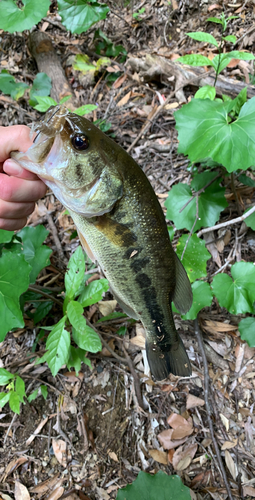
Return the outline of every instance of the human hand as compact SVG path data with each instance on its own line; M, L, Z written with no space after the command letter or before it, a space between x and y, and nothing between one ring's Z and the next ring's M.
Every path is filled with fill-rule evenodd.
M32 145L32 141L29 136L30 132L29 128L23 125L16 125L7 127L0 127L0 229L11 230L9 231L21 229L26 224L27 218L33 211L37 200L45 195L47 188L43 182L34 174L20 167L14 160L10 158L10 152L16 150L24 152Z

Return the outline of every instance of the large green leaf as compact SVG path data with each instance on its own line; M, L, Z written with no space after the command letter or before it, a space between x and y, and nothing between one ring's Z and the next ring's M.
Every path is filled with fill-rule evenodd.
M19 237L21 237L23 244L23 253L26 260L32 267L30 275L30 283L34 283L40 271L45 267L50 264L49 256L51 255L52 251L50 248L42 244L49 233L42 225L39 225L35 227L26 227L17 233Z
M69 357L70 341L70 336L69 332L65 328L66 315L54 326L49 336L46 343L46 347L48 350L41 359L40 362L47 361L49 367L54 377L60 369L62 365L67 363Z
M228 274L219 274L215 276L211 285L214 293L221 307L225 307L231 314L242 314L248 312L253 313L254 309L253 304L255 300L255 267L252 263L246 262L237 262L231 268L232 279Z
M210 59L200 54L187 54L189 55L182 56L177 59L176 62L178 62L192 66L212 66L212 63Z
M191 230L195 221L197 210L196 198L192 193L191 188L186 184L179 183L172 188L165 203L167 210L167 218L173 221L177 229L184 229ZM196 231L202 227L209 227L214 225L219 218L220 213L228 204L224 196L225 189L219 186L221 179L217 179L201 193L198 198L198 219L192 231ZM215 173L211 172L204 172L204 173L196 175L191 184L191 186L195 192L199 191L215 177ZM185 203L187 206L183 209ZM188 204L186 203L191 200Z
M14 231L9 231L0 229L0 244L12 242L11 241L14 235Z
M248 317L241 320L238 326L238 329L240 333L241 339L246 341L250 347L255 347L255 318L253 317Z
M20 400L18 394L14 391L10 391L9 404L11 410L15 413L19 414L20 412Z
M0 259L0 314L1 318L0 329L0 342L4 340L6 333L11 329L24 326L23 316L20 308L19 299L20 295L26 291L29 285L29 275L32 267L26 262L23 255L17 255L9 252L2 255Z
M192 305L190 309L186 314L182 315L182 319L193 320L197 317L199 311L206 307L211 306L213 296L212 292L208 283L201 281L197 281L192 284L193 301Z
M212 44L217 47L218 47L218 44L216 40L211 34L203 32L192 32L188 33L185 33L194 40L201 41Z
M0 368L0 386L8 384L9 381L15 377L15 375L3 368Z
M117 494L116 500L144 500L142 499L151 500L191 500L190 491L188 487L184 486L179 476L175 475L169 476L162 471L160 471L153 475L140 471L134 482L119 490Z
M81 306L86 307L94 304L103 298L102 297L103 293L107 291L109 288L109 284L107 279L102 278L102 279L97 280L93 281L86 286L85 287L78 299L78 301L83 305Z
M26 84L22 82L16 82L14 77L7 72L9 71L3 70L2 70L0 74L0 89L4 94L9 95L15 100L17 100L24 95L25 91L25 90L30 87ZM0 3L0 20L1 18L1 1ZM2 0L3 3L6 0ZM1 25L1 20L0 23Z
M81 246L79 246L70 258L65 276L65 282L66 294L69 299L73 299L76 295L82 282L84 276L85 270L85 260L83 252Z
M52 86L50 77L45 73L42 72L37 74L33 82L33 83L32 87L30 91L30 96L29 103L32 107L38 104L37 96L49 96L51 90L51 86Z
M18 7L18 3L13 0L1 0L0 5L0 28L10 33L14 33L16 31L20 32L31 29L33 25L37 24L45 15L46 17L50 4L50 0L22 0L22 7Z
M205 246L205 241L197 237L197 235L192 235L189 240L183 258L182 263L186 271L191 282L194 282L195 280L207 275L206 266L207 260L209 260L211 256L206 247ZM189 235L186 234L181 236L177 244L176 252L179 258L181 259L183 251L185 247Z
M184 105L181 110L175 112L176 125L179 135L179 152L189 156L189 158L193 163L209 157L220 164L224 165L230 173L238 169L246 169L255 164L255 96L242 106L239 116L235 121L229 123L229 114L235 105L235 100L226 102L214 101L199 99L192 99L189 103Z
M65 27L73 33L79 34L84 32L88 30L91 26L101 20L105 19L109 11L109 7L103 3L99 3L95 0L76 0L75 2L72 0L58 0L58 12L62 18L62 22Z

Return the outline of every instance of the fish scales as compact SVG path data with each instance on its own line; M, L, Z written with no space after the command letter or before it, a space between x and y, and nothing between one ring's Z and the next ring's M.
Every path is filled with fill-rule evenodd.
M137 163L120 147L87 120L67 111L63 106L57 106L48 112L42 124L38 126L39 133L33 146L25 153L14 153L15 159L24 167L39 175L52 189L58 198L68 209L77 227L81 242L88 254L97 261L109 282L112 292L123 309L130 316L141 320L146 332L146 350L151 372L156 379L161 380L167 377L169 373L184 376L191 375L191 366L181 339L175 328L171 306L172 300L181 312L185 312L190 308L192 301L191 287L184 268L172 248L163 212L149 181ZM55 122L55 137L53 132Z

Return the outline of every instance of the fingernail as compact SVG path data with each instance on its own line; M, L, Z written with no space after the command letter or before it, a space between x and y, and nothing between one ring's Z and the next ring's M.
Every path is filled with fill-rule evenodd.
M7 159L9 160L6 160L3 167L5 172L10 175L18 176L22 174L23 170L23 168L17 163L13 160L11 159Z

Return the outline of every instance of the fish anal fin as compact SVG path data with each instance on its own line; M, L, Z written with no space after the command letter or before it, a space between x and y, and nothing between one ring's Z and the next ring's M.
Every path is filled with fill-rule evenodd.
M176 279L176 284L174 294L172 298L173 302L174 302L175 306L181 314L185 314L190 308L193 300L192 291L189 279L185 270L183 266L176 253L174 253L175 257Z
M110 286L110 290L114 296L120 306L127 315L136 320L139 320L140 318L132 308L132 307L127 304L121 299L119 297L117 293Z
M90 259L94 262L97 260L88 244L85 238L81 232L77 229L78 235L83 248L86 253Z

